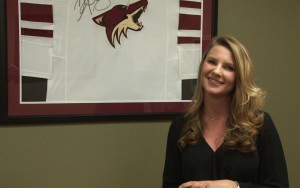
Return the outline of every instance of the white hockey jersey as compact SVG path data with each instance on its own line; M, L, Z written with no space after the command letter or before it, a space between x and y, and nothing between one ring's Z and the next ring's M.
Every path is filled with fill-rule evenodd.
M34 5L34 1L40 1L35 4L52 7L52 22L39 22L26 19L21 17L22 25L22 55L21 59L22 75L48 78L47 102L56 103L123 102L168 102L181 101L181 80L197 78L197 71L199 64L202 50L203 4L202 0L181 1L167 0L148 0L145 12L141 14L139 18L136 17L137 12L131 15L127 14L126 20L132 18L137 26L144 26L139 30L134 30L132 25L125 24L129 29L120 31L116 36L113 48L108 38L106 27L95 23L92 19L107 12L117 5L122 5L126 9L138 0L127 1L123 0L105 1L92 1L94 2L75 0L22 0L19 7ZM35 58L27 58L38 48L40 57L39 61L46 64L39 67ZM32 34L37 32L28 32L28 27L34 29L39 24L38 31L44 31L44 35ZM35 72L43 72L38 74Z

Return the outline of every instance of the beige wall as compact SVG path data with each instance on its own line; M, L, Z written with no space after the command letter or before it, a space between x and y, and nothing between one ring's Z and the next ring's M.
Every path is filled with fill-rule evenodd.
M171 119L164 120L158 119L151 121L139 121L92 123L19 126L10 126L0 127L0 188L7 188L114 188L118 187L131 188L155 188L161 186L161 180L167 132ZM300 164L299 127L300 117L299 113L300 105L300 82L298 76L300 68L299 51L300 35L300 1L296 0L219 0L219 19L218 26L219 34L228 34L233 35L242 41L248 48L255 63L255 74L259 85L267 90L268 94L265 108L272 116L279 130L286 155L290 179L290 184L292 188L300 187L298 179Z

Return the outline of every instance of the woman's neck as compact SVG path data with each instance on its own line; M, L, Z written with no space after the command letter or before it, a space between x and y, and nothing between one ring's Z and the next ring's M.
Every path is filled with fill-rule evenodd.
M207 121L214 121L218 119L227 119L228 116L230 112L231 100L231 98L227 97L215 97L205 96L204 105L203 118Z

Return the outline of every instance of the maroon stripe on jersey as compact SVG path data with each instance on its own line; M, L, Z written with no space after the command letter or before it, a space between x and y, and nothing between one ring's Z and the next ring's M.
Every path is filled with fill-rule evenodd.
M178 44L200 44L201 42L201 38L199 37L178 37Z
M35 29L21 28L21 34L23 35L30 36L45 37L49 38L53 38L53 30L45 30Z
M201 16L199 15L194 15L180 14L179 17L179 30L200 30L201 28Z
M195 2L187 1L183 1L181 0L180 3L180 7L190 8L194 8L201 9L202 7L201 2Z
M21 3L21 20L37 22L44 22L53 23L53 9L52 5L35 4L29 3Z

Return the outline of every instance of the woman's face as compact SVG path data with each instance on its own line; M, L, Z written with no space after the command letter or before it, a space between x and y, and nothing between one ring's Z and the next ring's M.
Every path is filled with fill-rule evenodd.
M230 50L220 45L214 45L208 53L206 59L204 60L202 69L200 75L202 86L204 90L204 95L221 96L230 96L235 86L236 75L235 74L235 65Z

